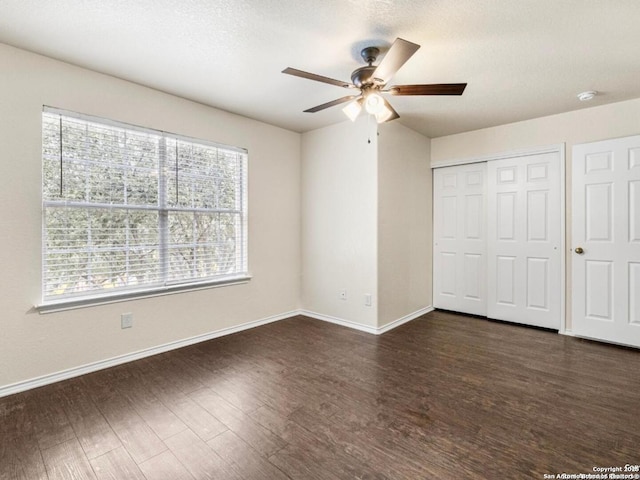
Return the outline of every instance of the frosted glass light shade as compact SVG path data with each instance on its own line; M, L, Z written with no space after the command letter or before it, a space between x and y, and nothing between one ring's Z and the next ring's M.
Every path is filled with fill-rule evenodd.
M354 123L363 108L358 100L355 100L346 105L347 106L342 109L346 116Z
M393 112L392 111L387 105L383 102L382 106L379 111L375 113L375 117L378 124L382 123L388 120L391 116Z
M385 107L384 103L384 99L379 95L375 93L371 93L366 97L365 104L365 108L368 113L374 115L381 111Z

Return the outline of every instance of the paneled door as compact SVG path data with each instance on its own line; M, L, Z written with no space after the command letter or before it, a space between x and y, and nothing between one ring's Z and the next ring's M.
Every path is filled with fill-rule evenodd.
M625 138L579 145L573 147L572 176L572 249L572 330L575 335L640 347L640 135Z
M562 235L560 155L555 152L492 161L488 162L487 178L488 190L488 258L487 317L559 330L561 315L561 261Z
M435 169L433 178L434 188L434 306L438 308L479 315L486 315L486 163L469 164Z

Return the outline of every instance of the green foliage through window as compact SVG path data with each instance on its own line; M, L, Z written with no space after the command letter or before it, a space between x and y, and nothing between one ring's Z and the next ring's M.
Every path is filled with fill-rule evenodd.
M242 276L247 273L246 201L247 153L241 149L219 145L46 108L43 113L42 161L43 165L43 302L91 297L135 290L142 290Z

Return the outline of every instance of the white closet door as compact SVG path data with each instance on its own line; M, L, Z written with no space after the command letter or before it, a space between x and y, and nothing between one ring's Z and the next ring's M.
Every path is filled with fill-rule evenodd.
M466 165L434 169L434 307L439 308L486 316L486 162Z
M573 150L572 191L572 239L574 252L572 256L572 331L577 335L640 347L640 136L630 137L575 146Z
M560 329L561 307L561 242L560 159L558 153L547 153L488 162L487 180L488 188L488 298L487 315L491 318L555 329Z

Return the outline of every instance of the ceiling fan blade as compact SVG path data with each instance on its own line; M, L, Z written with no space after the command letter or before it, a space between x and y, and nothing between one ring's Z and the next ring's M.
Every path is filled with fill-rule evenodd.
M381 80L383 84L386 84L393 76L421 46L400 38L396 38L391 47L373 73L371 77Z
M393 86L388 89L388 92L393 95L462 95L467 85L466 83L454 83L452 84L435 84L413 85L399 85Z
M345 88L356 88L355 85L348 82L342 81L319 75L311 73L289 67L282 71L283 73L303 78L333 85L339 86Z
M306 113L314 113L340 104L345 103L358 97L360 95L351 95L347 96L313 107L303 111Z

